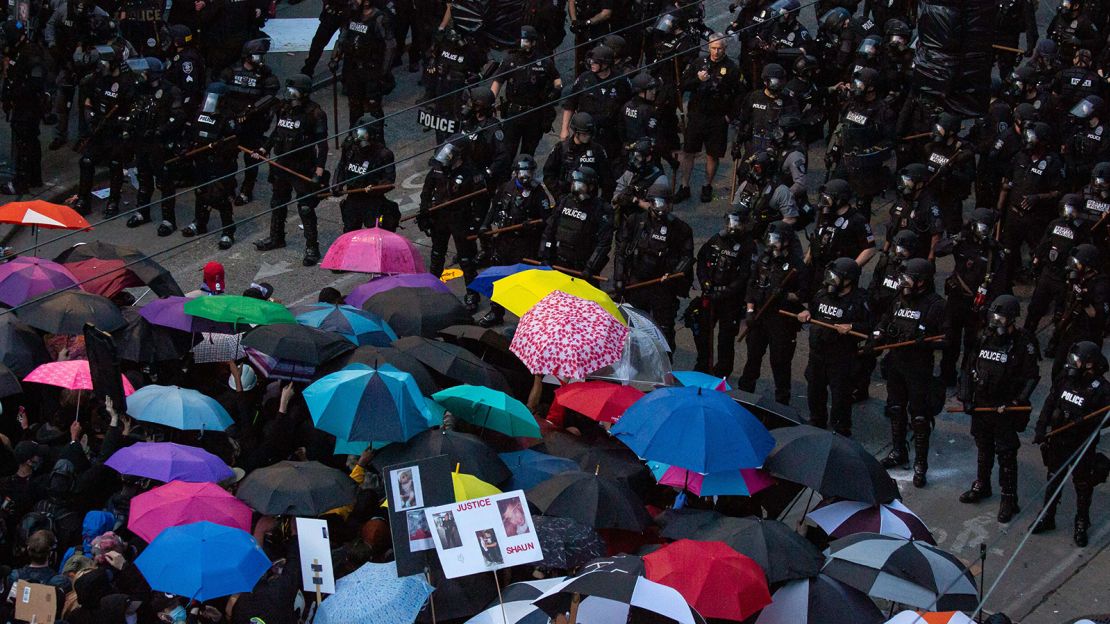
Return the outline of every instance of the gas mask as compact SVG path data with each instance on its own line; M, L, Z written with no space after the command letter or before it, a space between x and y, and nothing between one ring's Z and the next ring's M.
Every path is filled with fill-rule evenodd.
M908 198L913 196L917 190L917 183L911 176L903 175L899 177L898 192L903 197Z
M765 82L765 87L767 91L776 96L781 93L784 86L783 80L779 77L775 76L768 78Z
M515 173L515 178L518 188L522 188L530 183L533 179L533 173L532 169L524 168L518 168Z
M1077 222L1081 219L1081 215L1077 206L1071 203L1067 203L1062 206L1061 212L1061 216L1065 219L1072 222Z
M772 258L784 258L787 252L786 248L787 244L785 239L779 234L775 232L768 232L766 241L767 247Z
M1080 279L1086 271L1086 267L1079 259L1074 256L1070 256L1067 260L1068 279L1072 281Z
M1092 181L1092 185L1094 189L1098 194L1101 199L1105 200L1110 199L1110 179L1099 177L1095 177Z
M745 224L740 215L736 213L731 213L726 216L726 222L725 233L734 236L741 234L744 230Z
M666 197L653 197L651 200L651 205L650 210L652 217L657 219L665 217L671 210L671 203Z
M571 185L571 192L580 200L588 200L592 195L591 189L587 183L579 180L574 180Z
M894 35L889 38L887 43L889 48L896 53L903 53L908 47L908 43L904 37L900 35Z
M292 86L287 86L285 89L285 96L288 101L295 103L300 103L304 96L300 89Z
M946 142L947 138L947 131L942 125L936 124L933 129L931 137L932 141L938 143L942 143Z
M909 259L912 255L912 250L906 247L899 245L894 245L894 258L900 262Z
M1078 354L1074 353L1069 353L1065 365L1065 370L1067 377L1075 379L1093 377L1093 367L1086 364Z
M1001 314L994 312L990 312L988 320L988 327L998 335L1004 335L1009 332L1013 324L1012 320Z
M987 223L977 221L972 224L972 232L977 241L981 241L985 240L991 236L991 225Z
M835 210L835 201L829 194L822 193L818 200L818 208L821 214L826 215L832 214Z
M1037 148L1040 144L1040 139L1033 128L1029 128L1024 131L1023 142L1025 147L1031 150Z
M573 131L573 137L576 143L583 145L591 143L592 139L592 133L587 131Z
M901 294L906 295L910 295L916 292L917 288L917 282L911 275L904 273L899 276L898 282Z
M832 270L830 269L826 269L824 275L823 284L829 294L836 294L842 292L848 285L847 280Z

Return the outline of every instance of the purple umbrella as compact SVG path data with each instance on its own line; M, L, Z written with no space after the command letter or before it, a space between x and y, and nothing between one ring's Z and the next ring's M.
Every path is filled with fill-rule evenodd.
M189 299L182 296L170 296L154 300L144 306L139 310L139 314L151 324L176 329L187 332L236 333L231 324L221 323L200 317L189 315L184 312L184 305Z
M195 447L163 442L140 442L116 451L104 464L123 474L153 479L165 482L176 480L190 482L219 482L231 477L235 474L219 457L199 448Z
M39 295L55 290L78 285L79 280L64 266L50 260L39 258L18 257L0 266L0 302L9 306L16 306Z
M412 274L404 274L381 277L370 281L355 288L346 298L345 303L352 306L361 308L362 304L372 296L376 294L400 287L411 288L426 288L440 292L449 293L450 289L438 278L428 273L416 273Z

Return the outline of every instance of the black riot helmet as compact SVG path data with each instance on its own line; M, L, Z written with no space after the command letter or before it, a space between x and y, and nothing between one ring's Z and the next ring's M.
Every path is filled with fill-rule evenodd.
M161 60L154 57L141 57L134 59L128 59L126 62L126 67L136 85L142 85L151 86L156 85L161 78L164 72L164 66Z
M1024 144L1027 149L1046 148L1051 134L1051 126L1043 122L1035 122L1025 129L1024 134Z
M831 214L850 202L852 197L852 192L849 184L846 180L838 178L834 178L825 183L819 190L819 206L822 212L826 214Z
M1096 164L1092 171L1092 175L1090 184L1093 190L1104 200L1110 199L1110 162L1101 162Z
M1039 114L1036 108L1031 103L1020 103L1014 109L1013 116L1014 122L1018 129L1024 134L1024 130L1038 120Z
M764 242L772 258L783 258L788 254L791 241L794 236L793 231L790 226L781 221L775 221L770 224L764 237Z
M454 135L441 145L432 160L446 168L453 169L461 165L464 156L464 152L460 145L464 139L459 135Z
M676 16L672 13L664 13L657 20L653 28L657 33L669 35L675 31L677 24Z
M815 67L817 67L817 58L812 56L803 54L796 58L793 64L793 71L795 76L806 79L810 78Z
M1079 12L1080 8L1078 0L1061 0L1057 7L1057 11L1062 17L1072 18Z
M105 76L109 75L119 67L119 56L114 47L107 45L98 45L93 47L92 59L97 65L99 72Z
M572 173L571 180L571 192L580 200L585 200L593 197L596 192L598 181L598 177L596 172L593 168L586 166L580 166Z
M1028 64L1023 64L1013 70L1010 77L1011 87L1011 95L1018 97L1025 95L1027 91L1034 91L1037 87L1037 77L1035 69Z
M629 169L637 173L646 173L653 167L653 145L651 140L644 138L635 142L629 153L629 159L628 163Z
M1078 120L1093 120L1097 118L1101 118L1104 113L1105 107L1105 101L1100 97L1096 95L1088 95L1074 105L1069 112L1070 116Z
M640 73L633 77L630 81L631 89L648 102L656 100L656 91L658 87L658 82L654 77L647 73Z
M264 62L264 57L270 48L270 39L266 38L260 38L247 41L243 44L241 56L244 61L248 61L255 66L261 66Z
M997 333L1001 335L1008 333L1015 327L1016 320L1020 316L1021 310L1020 303L1017 297L1007 294L1003 294L996 297L989 307L988 326Z
M1084 340L1075 343L1069 351L1065 364L1065 373L1068 377L1086 380L1092 380L1104 374L1107 370L1107 361L1099 345L1091 341Z
M798 131L802 128L803 124L801 117L793 113L784 113L779 117L778 126L782 132L782 142L787 143L792 142L796 137Z
M1068 278L1073 281L1081 279L1090 273L1096 271L1102 260L1102 255L1098 248L1094 245L1089 243L1083 243L1073 248L1067 262L1068 270Z
M895 234L892 240L892 246L893 258L902 261L908 260L920 243L920 239L917 233L912 230L907 228L899 231Z
M384 142L384 124L383 120L376 117L372 114L367 113L358 119L356 125L357 126L353 133L355 141L364 147L369 146L372 142L380 144Z
M934 264L923 258L911 258L904 263L899 277L900 289L903 295L920 294L932 289L934 285L935 268Z
M761 183L769 178L773 164L773 159L768 151L762 150L755 154L749 161L747 175L748 179L755 183Z
M830 294L844 294L851 288L855 287L861 274L860 266L852 258L842 257L834 260L826 265L823 282Z
M181 24L173 24L168 27L168 33L174 46L178 48L184 48L193 41L193 34L191 30L188 26Z
M761 77L765 89L773 95L778 97L785 85L787 76L784 68L780 65L776 63L768 63L762 68Z
M577 112L571 116L569 123L570 128L577 142L584 144L590 142L595 131L595 124L592 115L586 112Z
M534 26L528 25L522 25L520 35L520 49L526 51L530 51L535 48L540 39L539 31Z
M491 115L495 100L495 97L488 87L475 87L470 89L466 93L467 96L460 108L460 113L464 118L479 114L488 117Z
M992 209L985 207L977 207L970 214L969 226L974 237L979 241L984 241L991 237L997 220L997 213Z
M602 44L597 46L590 51L589 56L589 63L591 66L595 64L599 67L598 72L601 72L611 68L615 60L614 50L606 45Z
M851 14L845 7L835 7L826 12L820 19L818 27L819 33L832 37L838 37L845 27L847 27L851 19Z
M526 184L533 179L537 168L537 164L533 157L529 154L520 154L516 159L513 170L514 177L520 185Z
M884 32L887 47L896 52L903 52L908 48L910 40L912 36L912 31L908 25L902 20L895 18L890 18L884 25Z
M1058 44L1052 38L1043 38L1038 40L1034 48L1030 61L1043 69L1050 69L1055 67L1058 59L1059 49Z
M791 23L796 20L801 8L799 0L776 0L769 8L770 13L769 17L779 19L786 23Z
M959 132L961 125L961 121L959 117L947 112L942 112L938 116L934 124L932 137L934 141L941 142L945 142L955 137Z
M869 61L874 60L878 55L882 45L882 40L880 36L876 35L870 35L863 38L856 52L859 58Z
M226 93L227 87L223 82L216 81L211 83L207 87L206 95L201 109L203 113L210 114L215 114L219 112L219 103L224 93Z
M851 92L854 97L859 98L863 98L875 93L876 88L879 78L879 74L877 70L865 66L854 73L851 84Z
M672 206L672 195L669 183L666 183L661 179L652 184L647 191L647 199L650 204L649 210L652 217L657 218L661 218L671 212Z
M602 40L602 44L612 50L614 59L622 57L622 53L626 47L626 41L622 36L615 34L608 34Z
M312 79L308 76L304 74L295 74L286 79L286 89L285 94L289 101L295 104L301 104L307 99L312 89Z
M1078 222L1082 217L1082 208L1084 203L1082 196L1076 193L1070 193L1063 196L1060 201L1060 213L1063 218L1073 222Z
M921 163L911 163L903 168L899 173L898 190L899 194L907 198L911 197L921 189L928 180L930 175L927 167Z

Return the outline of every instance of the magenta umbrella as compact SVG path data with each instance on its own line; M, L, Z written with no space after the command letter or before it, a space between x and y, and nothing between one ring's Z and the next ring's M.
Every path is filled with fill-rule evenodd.
M252 510L227 491L212 483L196 483L174 481L134 497L131 502L128 528L149 544L166 528L204 521L249 532L251 528Z
M421 273L426 271L421 255L416 249L412 242L404 237L380 228L370 228L349 232L338 237L330 246L320 266L324 269L342 270L369 273Z
M372 280L355 288L346 298L345 302L349 305L360 308L366 300L376 294L400 287L411 288L426 288L439 292L450 293L450 289L437 277L425 272L419 273L383 276Z
M71 390L93 390L93 385L88 360L81 359L50 362L38 366L30 373L22 381L39 383L56 386ZM125 396L129 396L136 391L127 378L121 375L122 383Z
M70 270L60 264L47 259L37 258L18 257L0 266L0 303L10 306L16 306L37 296L54 290L77 286L79 281Z

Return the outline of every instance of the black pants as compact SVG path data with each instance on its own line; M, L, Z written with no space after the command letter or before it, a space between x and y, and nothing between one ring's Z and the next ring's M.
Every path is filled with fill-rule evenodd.
M139 186L136 197L136 204L142 217L149 219L151 213L150 206L155 186L161 191L162 197L160 204L162 219L171 222L175 222L175 198L172 198L173 192L173 185L165 169L165 151L159 142L136 142L134 146L135 162Z
M342 15L325 11L320 14L318 28L313 36L301 73L312 76L326 45L334 34L343 26L344 20Z
M14 166L14 174L11 182L17 190L23 191L42 186L41 144L39 139L40 127L38 120L19 119L13 115L11 127L11 138L12 142L11 155Z
M87 206L91 205L94 170L97 165L106 165L109 169L109 192L108 203L119 205L123 174L123 151L119 145L102 145L100 141L89 141L79 161L80 178L78 192L78 200Z
M1036 332L1042 319L1048 312L1050 307L1057 311L1062 310L1064 297L1068 289L1065 280L1045 269L1038 278L1026 312L1026 318L1024 326L1026 330Z
M264 145L266 128L259 129L258 124L252 119L242 126L238 134L238 145L251 150L257 150ZM249 154L243 152L244 174L243 181L239 191L247 195L252 195L261 166L260 161L254 158Z
M1068 467L1067 461L1086 441L1086 436L1069 433L1060 435L1064 440L1052 439L1041 446L1042 459L1047 471L1048 486L1045 491L1044 505L1050 509L1045 517L1053 517L1060 500L1059 496L1053 495L1060 486L1066 474ZM1076 518L1089 522L1089 510L1095 484L1095 459L1097 454L1098 438L1094 442L1080 458L1072 475L1073 486L1076 494Z
M891 359L886 362L887 388L886 412L891 421L892 441L895 451L906 452L907 446L906 433L912 429L915 449L915 464L926 468L933 414L929 413L928 393L932 387L933 363L931 354L926 358L910 357Z
M673 289L669 283L632 290L626 298L631 305L649 314L664 335L673 354L675 347L675 322L679 305L679 298L673 294Z
M962 348L963 354L973 353L980 325L979 314L973 308L973 301L962 295L962 290L960 294L952 293L948 299L946 308L947 326L945 341L940 364L940 376L947 386L952 386L956 385L958 365Z
M340 203L340 210L344 233L368 227L380 227L391 232L396 232L400 219L399 205L383 196L374 196L363 193L349 195Z
M739 325L744 313L743 305L738 303L732 306L724 305L719 306L711 304L709 310L703 310L699 319L699 332L694 337L697 354L695 370L710 374L716 377L729 377L734 369L736 336L739 332ZM709 366L712 351L713 367ZM715 351L712 349L715 332ZM695 301L690 305L696 305Z
M272 186L271 207L275 209L271 214L270 236L274 240L285 241L284 227L288 214L288 204L294 197L298 197L298 211L304 230L307 247L318 247L318 234L316 208L321 199L314 193L319 190L318 186L277 170L272 170L269 178ZM307 167L301 166L293 169L307 170Z
M349 114L349 125L354 126L363 115L369 113L379 120L385 116L382 107L382 84L380 80L371 76L369 70L355 66L344 68L343 84L346 90Z
M811 347L809 360L805 373L807 381L807 395L811 424L817 427L827 428L831 419L832 430L850 438L852 426L852 401L853 381L857 366L853 353L843 353L827 354ZM828 405L831 397L831 411Z
M507 150L514 156L518 154L527 154L536 156L535 151L543 135L550 130L552 121L546 111L528 113L503 123L504 133L504 143ZM506 107L506 116L518 115L523 108L511 104Z
M233 178L229 178L195 190L195 222L199 233L207 233L210 214L213 209L218 211L222 228L222 234L234 237L235 231L232 201L235 191L235 184Z
M767 318L762 318L754 323L746 336L747 356L743 370L737 384L739 389L754 393L756 380L760 377L760 371L764 354L770 351L769 358L775 385L775 399L779 402L785 404L789 402L791 387L791 366L796 346L796 338L799 326L797 322L788 320L777 314Z
M1001 236L1003 246L1009 250L1008 259L1010 275L1017 275L1023 263L1021 248L1023 244L1027 246L1031 252L1035 249L1044 231L1046 224L1044 220L1033 215L1031 211L1024 215L1020 215L1012 209L1006 214Z
M458 259L459 265L463 272L464 280L467 285L473 280L477 273L475 259L477 252L477 245L475 240L468 240L470 231L465 220L459 217L444 219L438 219L433 222L431 234L432 244L429 263L429 272L437 277L441 275L446 263L446 255L449 241L453 239Z

